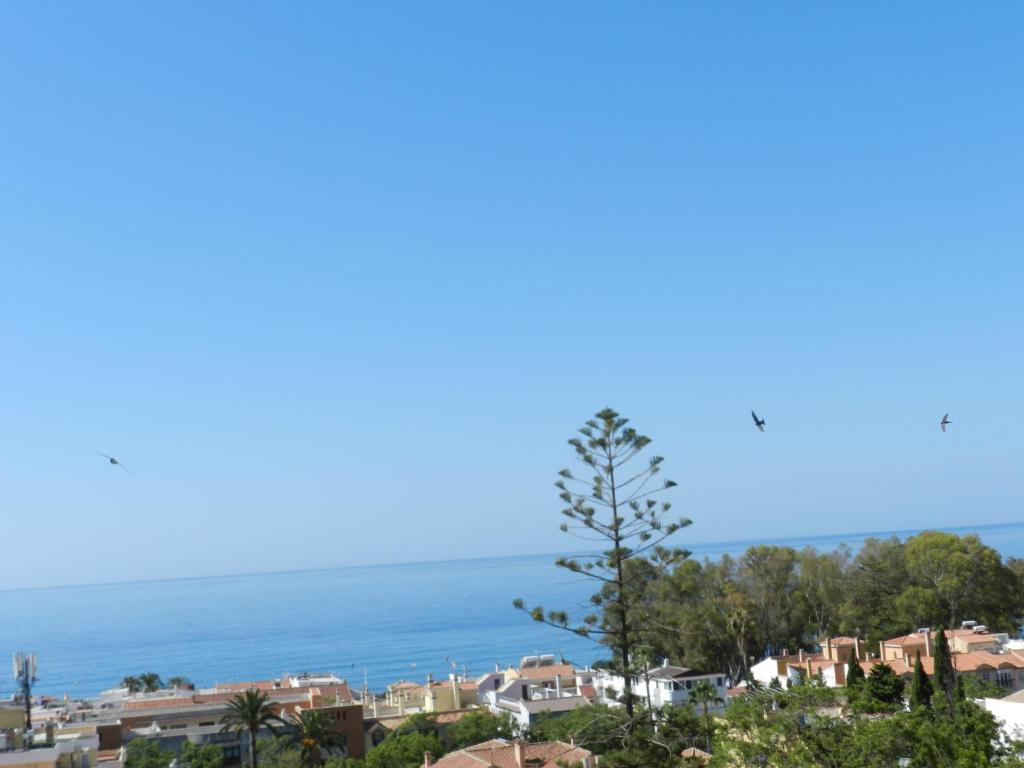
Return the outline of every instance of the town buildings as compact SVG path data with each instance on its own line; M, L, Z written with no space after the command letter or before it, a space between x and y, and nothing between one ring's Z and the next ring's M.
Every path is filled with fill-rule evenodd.
M817 652L799 651L795 654L784 653L766 658L751 667L751 676L764 686L776 680L783 686L801 680L818 679L831 688L846 685L846 670L851 656L856 657L867 675L876 663L883 661L908 682L912 676L916 655L920 654L924 671L933 675L933 660L936 631L929 628L920 628L914 632L879 642L877 654L869 650L867 644L857 638L845 637L826 638ZM1008 692L1024 689L1024 652L1004 633L992 633L984 626L968 621L957 629L945 630L954 666L958 674L977 677L981 681L998 685Z
M725 709L727 698L726 676L719 672L705 672L672 665L665 659L661 665L633 676L631 681L633 693L645 705L658 708L668 705L681 706L688 704L697 704L693 698L694 690L699 682L708 682L715 690L715 696L707 702L709 711L720 711ZM594 673L594 686L601 702L617 707L625 685L624 676L607 670L599 670Z

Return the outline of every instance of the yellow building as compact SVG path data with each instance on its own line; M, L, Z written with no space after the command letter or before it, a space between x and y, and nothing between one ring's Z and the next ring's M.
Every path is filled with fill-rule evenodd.
M99 742L98 735L84 733L67 733L54 736L51 742L43 746L33 746L28 749L17 749L0 753L0 768L96 768ZM48 735L53 731L48 729Z

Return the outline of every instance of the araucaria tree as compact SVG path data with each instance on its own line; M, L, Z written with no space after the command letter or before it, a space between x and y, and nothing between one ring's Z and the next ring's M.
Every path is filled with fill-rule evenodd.
M663 458L651 455L645 462L641 455L652 440L636 431L615 411L606 407L580 429L581 436L568 440L589 478L578 477L569 469L561 470L556 486L565 505L561 513L567 518L560 529L585 540L599 542L599 553L579 559L572 557L559 558L555 564L600 585L591 600L597 611L575 620L562 610L545 611L540 605L527 609L519 598L513 604L526 611L536 620L580 635L598 639L611 648L614 666L624 679L623 700L629 720L633 724L634 704L632 686L636 651L645 645L645 634L651 630L641 606L645 598L644 588L652 571L659 573L688 556L684 550L664 546L667 539L691 521L684 519L669 520L670 502L658 500L659 494L677 485L670 480L657 481Z

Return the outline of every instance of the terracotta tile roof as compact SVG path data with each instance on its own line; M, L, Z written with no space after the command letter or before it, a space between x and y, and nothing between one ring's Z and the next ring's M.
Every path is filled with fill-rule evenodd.
M506 740L496 739L448 754L435 764L441 768L480 768L485 765L494 768L519 768L515 755L515 746ZM544 742L522 745L525 762L529 768L559 768L560 764L575 764L592 757L592 753L585 749L561 742Z
M587 699L593 699L596 695L596 690L594 686L589 684L583 684L579 686L579 691L580 695Z
M543 680L554 679L556 675L560 675L564 678L575 678L575 668L570 664L561 664L559 665L550 665L535 667L523 667L518 670L519 677L530 680Z
M464 709L449 712L435 713L426 713L440 725L447 725L456 722L470 712L482 710L476 709ZM379 718L378 722L383 726L389 730L395 730L407 721L411 715L403 715L398 716Z
M945 635L948 639L959 638L970 638L971 642L996 643L1001 639L998 635L985 632L980 633L970 629L944 630ZM915 632L884 641L885 646L901 646L909 644L923 644L925 640L925 632ZM938 634L934 629L930 633L933 639Z
M694 761L702 764L707 764L711 758L710 754L698 748L692 746L683 750L679 756L684 760Z
M194 703L194 697L166 697L168 698L149 699L134 701L127 701L124 705L124 710L129 711L147 710L152 709L187 706Z
M1013 653L997 654L986 651L974 651L966 653L956 653L952 654L954 666L958 671L967 672L1006 669L1024 669L1024 659ZM902 676L912 674L914 667L914 658L908 661L903 659L890 660L885 662L894 669L896 673ZM927 656L921 656L923 670L930 675L934 675L934 658ZM866 674L870 673L871 667L879 661L873 660L860 663Z

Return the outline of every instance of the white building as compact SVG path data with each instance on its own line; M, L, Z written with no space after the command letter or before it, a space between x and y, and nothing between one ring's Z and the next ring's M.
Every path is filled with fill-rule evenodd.
M981 700L982 705L999 721L1004 735L1008 740L1016 740L1024 738L1024 689L1000 699L988 698Z
M481 703L495 715L507 714L514 720L520 733L525 733L538 716L545 713L551 716L559 716L580 706L588 706L592 703L581 694L577 687L551 688L521 678L511 679L495 688L484 691Z
M702 681L710 683L715 689L717 701L708 702L710 711L720 711L724 709L727 698L725 677L723 673L707 673L671 665L665 660L661 666L634 675L632 679L633 694L645 704L653 708L659 708L666 705L680 706L689 703L695 686ZM620 675L607 670L599 670L594 673L594 685L601 700L610 705L618 705L624 689L624 678ZM695 706L701 706L697 702L693 702Z

